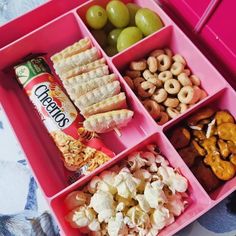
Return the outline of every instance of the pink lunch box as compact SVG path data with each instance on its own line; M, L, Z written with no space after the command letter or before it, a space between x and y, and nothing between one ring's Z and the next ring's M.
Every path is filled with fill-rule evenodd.
M147 7L158 13L166 26L154 34L145 38L131 47L113 57L108 57L97 43L84 23L85 12L94 2L105 6L108 0L77 1L73 0L52 0L21 17L16 19L0 28L0 101L24 150L33 172L48 202L61 230L61 235L73 236L79 235L79 231L73 228L64 220L65 212L63 201L67 194L87 183L91 178L124 158L133 151L140 149L149 143L156 143L169 161L172 167L177 168L189 180L189 205L182 215L177 218L175 222L161 231L160 235L172 235L196 219L214 206L236 189L236 177L225 183L211 194L208 195L169 141L166 134L171 128L201 108L207 105L222 109L227 109L236 118L236 109L235 105L236 97L235 91L216 69L220 70L231 84L234 85L235 71L235 39L235 32L229 39L229 30L223 23L231 24L227 20L219 23L222 29L218 29L214 18L215 14L222 16L222 11L228 10L231 15L234 1L213 1L207 0L200 4L194 5L195 1L160 1L162 8L153 0L142 1L138 0L123 2L134 2L143 7ZM68 184L63 164L60 160L60 154L49 136L36 112L33 112L32 106L22 90L18 85L14 76L3 69L8 67L30 53L47 53L48 62L51 55L85 36L90 37L96 47L100 49L109 66L110 70L118 75L123 89L126 93L129 106L134 112L134 117L127 127L123 128L121 137L117 136L115 132L110 132L101 136L105 144L117 154L113 159L87 176L81 178L71 185ZM139 59L145 56L154 49L168 47L184 56L191 71L201 79L202 88L206 90L209 96L189 109L183 114L171 120L162 126L158 126L145 109L133 92L125 82L120 73L124 70L131 61ZM207 45L212 52L208 57L213 60L214 67L195 45L201 40L200 48ZM213 37L218 31L222 37L222 41L218 40L214 42ZM181 26L186 33L185 35L176 24ZM175 16L172 12L177 12ZM171 20L179 18L175 21Z

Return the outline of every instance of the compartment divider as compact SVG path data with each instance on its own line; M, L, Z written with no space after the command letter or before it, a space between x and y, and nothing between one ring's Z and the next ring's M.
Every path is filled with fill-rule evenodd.
M107 63L112 71L116 74L117 74L121 83L125 89L138 105L141 110L140 114L141 113L144 114L145 118L146 116L149 123L150 122L151 127L155 127L155 129L160 130L156 123L141 103L137 97L127 84L123 78L115 64L113 62L113 58L115 57L111 57L107 56L107 55L102 48L97 42L96 40L87 27L81 18L78 14L77 11L81 6L78 8L73 10L73 13L75 17L78 22L78 24L83 26L83 31L85 31L85 32L92 41L96 48L98 48L101 52ZM152 134L157 131L156 130L152 130L154 131L149 132L149 134ZM163 30L168 27L170 27L171 26L167 26L163 28ZM124 53L125 52L122 52L118 54L120 55ZM155 33L156 34L162 31L162 30L159 31ZM144 40L149 38L150 37L146 37ZM144 133L148 132L144 130ZM126 93L127 96L128 95L129 94ZM93 0L91 0L92 3ZM137 42L140 43L142 42ZM128 100L128 96L127 97Z
M160 126L157 126L156 122L154 120L145 108L141 102L130 87L128 85L119 71L113 62L113 60L111 60L111 62L114 67L113 67L116 74L118 74L119 78L126 90L127 91L128 91L131 96L138 105L140 109L140 113L142 113L144 117L147 117L147 119L150 124L150 126L154 128L155 130L150 133L151 134L155 133L157 131L161 131L161 130Z
M106 60L107 61L111 60L109 59L111 58L107 56L103 49L96 40L86 25L78 14L77 11L81 6L80 7L75 9L72 11L74 16L78 23L79 27L81 27L82 25L83 31L92 41L92 42L96 48L98 48L102 54L102 55Z
M215 99L215 97L219 96L219 94L223 93L227 88L228 87L224 86L217 91L212 94L213 95L208 96L202 100L195 104L191 107L186 110L183 114L173 119L172 119L163 125L163 130L165 131L172 127L174 125L182 120L186 117L193 113L195 111L209 103L213 100Z
M131 61L136 60L143 58L143 56L148 54L150 52L155 49L160 48L168 47L168 40L165 40L165 38L171 38L172 31L173 25L168 25L170 26L166 26L160 30L147 37L123 51L119 53L112 58L113 63L117 68L118 70L122 70L122 71L128 66ZM155 45L155 47L152 46Z
M124 150L113 158L110 161L106 162L106 164L99 167L90 174L86 175L79 179L75 182L73 184L69 185L63 189L59 192L58 192L51 197L50 200L51 201L59 196L64 194L64 193L73 190L71 189L75 190L76 188L76 186L82 186L87 182L93 177L97 175L104 170L108 169L115 164L128 156L126 155L131 152L135 149L135 147L144 142L148 140L154 133L152 133L147 136L146 136L139 142Z
M129 54L126 52L128 52L133 49L131 48L137 47L141 47L140 45L142 45L142 47L146 47L145 48L149 46L149 42L150 43L152 38L155 37L159 37L157 36L163 34L163 31L169 30L169 28L172 28L172 25L167 25L165 26L156 32L144 38L123 51L118 53L111 58L114 59L118 58L122 55L125 54ZM136 53L140 51L136 50Z

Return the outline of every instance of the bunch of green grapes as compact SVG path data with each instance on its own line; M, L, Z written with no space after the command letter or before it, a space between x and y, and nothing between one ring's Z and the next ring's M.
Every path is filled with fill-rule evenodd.
M111 56L126 49L140 40L144 37L149 35L163 27L163 24L160 18L156 13L151 10L147 8L140 8L137 4L131 3L125 4L121 1L117 0L112 0L107 4L106 9L98 5L94 5L89 8L86 13L86 21L88 26L92 29L92 33L95 38L108 55Z

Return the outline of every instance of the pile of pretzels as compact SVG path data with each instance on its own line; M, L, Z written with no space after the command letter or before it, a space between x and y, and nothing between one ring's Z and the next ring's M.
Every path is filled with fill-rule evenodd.
M169 48L157 49L151 52L147 59L143 59L136 61L132 61L129 66L129 69L125 71L124 79L138 97L152 117L159 125L163 125L169 120L176 117L180 114L184 112L190 107L207 96L207 94L204 90L200 88L201 80L186 67L187 63L183 56L179 54L173 54Z

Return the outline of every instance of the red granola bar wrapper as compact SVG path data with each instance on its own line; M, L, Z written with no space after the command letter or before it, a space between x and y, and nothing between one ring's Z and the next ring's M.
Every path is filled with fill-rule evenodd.
M79 171L80 175L85 172L94 170L114 156L114 153L106 147L100 139L94 133L90 133L82 128L81 125L83 118L79 113L68 97L64 92L54 76L52 75L49 67L43 57L37 57L28 60L14 67L17 79L21 85L38 112L45 126L52 137L55 143L61 152L65 167L71 171Z

